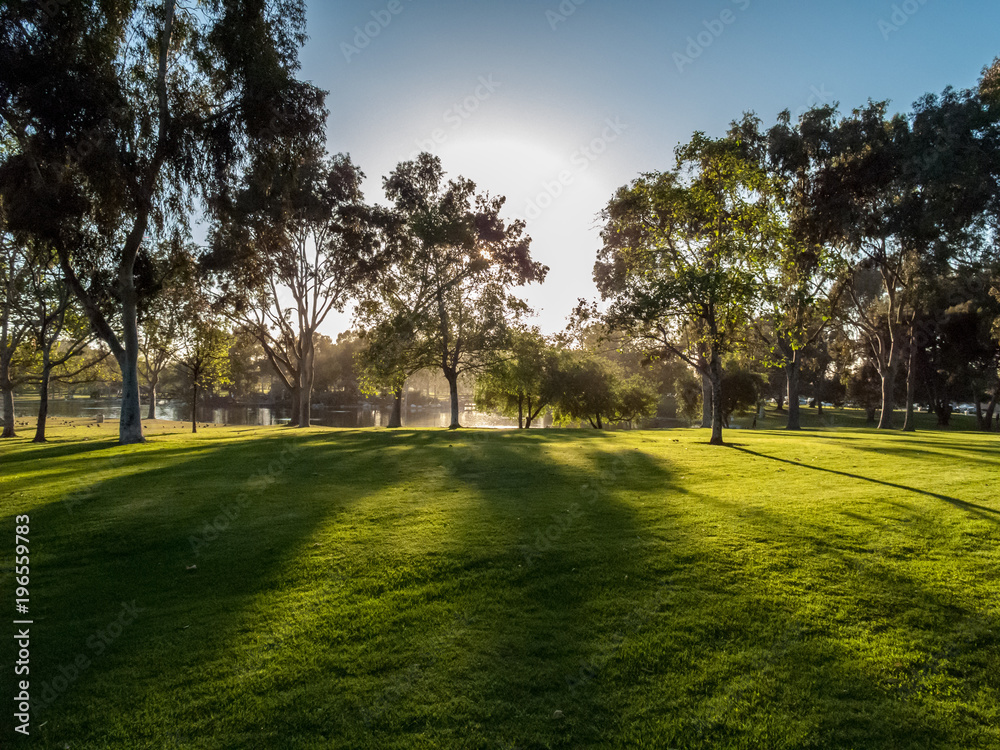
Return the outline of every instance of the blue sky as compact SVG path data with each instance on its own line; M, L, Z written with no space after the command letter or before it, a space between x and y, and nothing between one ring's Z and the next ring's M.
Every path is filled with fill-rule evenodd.
M843 112L872 100L890 99L894 110L905 111L924 92L974 86L983 67L1000 54L1000 2L944 0L794 2L790 0L717 0L702 2L579 0L504 1L500 0L347 0L308 3L308 42L302 53L302 77L329 91L328 145L331 152L348 152L366 174L366 198L382 202L381 177L422 149L439 155L448 174L469 177L483 190L507 196L507 215L526 219L535 258L551 267L546 284L527 288L523 296L539 311L535 323L548 333L561 329L577 298L595 296L590 273L599 244L595 217L615 189L644 171L671 168L674 147L698 130L718 135L744 111L753 110L769 125L783 108L795 113L815 103L839 102ZM349 327L349 315L330 320L328 334Z

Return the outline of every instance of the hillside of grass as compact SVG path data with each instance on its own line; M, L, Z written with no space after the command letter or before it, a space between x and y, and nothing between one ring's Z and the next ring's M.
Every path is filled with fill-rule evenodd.
M601 432L586 430L484 431L209 428L192 437L181 425L159 424L143 446L116 446L116 427L54 424L48 445L31 444L30 435L0 443L0 516L12 551L16 515L31 515L32 697L38 699L28 742L11 733L9 709L0 718L4 747L86 748L1000 748L1000 435L971 432L882 433L837 425L793 435L773 429L727 431L730 447L711 447L700 430ZM0 653L0 691L14 695L11 639ZM0 586L12 608L14 580L8 551Z

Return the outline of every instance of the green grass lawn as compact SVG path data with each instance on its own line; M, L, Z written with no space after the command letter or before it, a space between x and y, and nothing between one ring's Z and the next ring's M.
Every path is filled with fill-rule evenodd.
M1000 435L969 432L883 433L837 424L832 427L793 434L772 430L726 432L731 447L709 447L706 431L482 431L213 428L194 436L160 426L143 446L115 446L115 429L55 426L46 446L20 438L0 443L0 527L8 537L1 587L12 613L15 515L31 515L31 692L46 702L32 717L32 738L21 742L9 727L15 653L11 637L2 651L2 747L90 748L1000 748Z

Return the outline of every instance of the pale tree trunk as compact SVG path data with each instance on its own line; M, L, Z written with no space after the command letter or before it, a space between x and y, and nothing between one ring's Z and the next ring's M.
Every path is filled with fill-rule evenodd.
M794 350L790 359L785 367L788 409L787 430L801 430L800 415L799 390L800 386L801 359L800 350Z
M710 376L701 372L702 384L702 415L701 428L711 428L713 423L712 398L713 391L712 382Z
M888 361L884 362L881 357L879 358L882 383L881 413L877 429L892 429L893 413L895 406L895 387L898 368L900 335L899 325L895 317L896 301L894 291L894 280L883 271L883 285L887 293L889 302L887 323L889 344L888 349ZM879 339L880 352L885 352L885 344L880 334Z
M121 415L119 425L119 443L123 445L145 442L141 420L141 407L139 395L139 375L138 366L139 348L137 322L137 302L131 264L119 275L119 285L122 296L122 329L124 341L124 348L116 358L120 367L122 376L122 394Z
M121 414L119 421L119 444L125 445L145 442L142 430L138 364L139 350L137 319L137 296L133 277L134 255L132 262L123 261L118 273L118 290L121 301L122 322L122 340L115 334L99 306L83 287L69 263L68 254L64 247L58 247L59 257L66 280L84 308L93 330L110 348L120 369L122 377L122 391ZM125 255L129 255L129 247L138 247L145 230L146 217L140 217L127 238Z
M451 408L451 423L448 429L457 429L461 427L460 423L459 402L457 379L458 375L455 371L448 369L444 373L449 385Z
M139 396L139 389L137 361L133 356L130 360L127 356L123 360L119 360L122 376L122 385L123 389L120 421L119 428L119 443L123 445L145 442L141 421L141 408Z
M311 426L311 396L314 378L314 346L311 332L307 332L303 341L302 359L300 365L300 401L298 423L299 428Z
M15 426L15 418L13 398L13 388L8 379L5 372L1 379L2 381L3 409L3 431L0 437L7 438L11 438L16 437Z
M157 155L148 175L148 192L144 195L148 202L140 211L126 240L121 263L118 269L118 286L121 299L123 346L116 355L122 374L122 401L119 425L119 444L125 445L145 442L142 428L138 360L140 354L138 337L137 316L138 297L134 277L134 266L141 242L145 234L152 203L152 182L162 166L164 155ZM171 2L164 2L165 17L163 30L161 34L157 76L158 84L159 125L158 146L164 145L167 137L168 100L166 94L167 61L174 18L175 4Z
M717 351L712 350L710 358L710 367L712 391L711 395L712 415L712 434L710 440L711 445L723 445L722 384L722 372L721 359Z
M394 401L389 421L387 427L390 428L399 428L402 426L401 422L401 418L403 391L402 386L394 391Z
M902 431L907 432L912 432L916 431L914 407L916 383L917 357L917 349L913 327L911 326L909 339L908 368L907 374L906 405L905 419Z
M122 335L121 339L116 335L98 304L82 285L71 265L67 249L61 245L56 248L66 281L83 306L93 330L110 348L120 369L122 377L122 391L121 414L119 421L119 444L125 445L145 442L142 429L138 363L139 349L137 318L138 299L133 276L135 259L147 225L148 213L148 209L140 212L126 240L118 270L118 293L120 298ZM173 6L171 2L168 23L172 22ZM164 51L161 68L166 65Z
M48 405L48 396L50 376L52 367L47 362L43 367L41 374L40 389L39 397L40 401L37 419L36 432L32 442L41 443L47 442L45 436Z
M3 325L0 329L0 389L3 399L3 430L0 438L11 438L16 437L13 397L13 384L10 379L11 371L11 364L16 346L15 342L10 342L10 334L7 311L4 311Z

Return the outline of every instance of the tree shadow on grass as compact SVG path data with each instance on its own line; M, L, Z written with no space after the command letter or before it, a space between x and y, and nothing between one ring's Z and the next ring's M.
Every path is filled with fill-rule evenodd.
M613 722L613 701L604 700L597 673L633 620L648 608L662 566L638 540L643 530L618 494L621 485L638 473L666 492L674 488L667 467L644 456L620 456L608 439L573 441L572 451L559 445L567 436L462 431L413 435L420 442L406 457L421 466L428 493L421 510L437 527L418 549L392 550L406 543L383 526L367 529L359 543L366 548L385 550L384 564L403 573L366 601L358 601L351 620L364 624L347 645L356 652L353 674L326 689L326 731L351 747L538 747L594 743ZM397 520L399 527L409 524L415 536L427 532L413 515ZM365 644L380 640L384 650L375 654ZM587 665L586 686L581 685L581 665ZM563 711L566 721L551 718L556 710Z
M696 742L675 733L661 736L664 746L719 747L793 747L868 748L991 747L992 701L984 698L1000 686L996 678L1000 637L994 603L948 590L947 577L927 579L928 566L910 562L921 540L905 538L913 531L903 526L891 542L881 539L886 525L853 511L828 511L853 518L857 526L830 533L828 513L802 514L797 506L781 511L767 506L750 515L740 515L742 502L698 494L693 501L710 506L719 517L739 518L717 543L717 557L733 554L741 563L721 570L725 601L713 618L723 623L724 634L699 641L688 671L702 674L691 688L710 695L700 707L690 695L685 711L700 724ZM687 600L684 611L705 612L705 603ZM746 729L745 743L735 741L734 725ZM948 574L962 576L961 565Z
M1000 445L993 446L996 453L992 456L980 446L972 447L967 447L931 441L922 441L923 445L902 445L898 444L860 445L852 446L856 449L867 453L886 454L917 460L953 460L958 458L962 461L988 465L1000 468Z
M0 444L0 448L6 449L0 452L3 457L4 467L12 467L41 459L48 460L79 455L91 452L109 450L119 446L118 441L110 439L75 441L64 440L57 442L53 441L42 444L31 443L30 441L20 441L16 444Z
M765 459L816 471L845 477L938 499L975 515L1000 523L1000 510L987 507L942 494L905 485L838 470L826 468L793 460L765 454L734 444L729 444L729 447L744 453Z
M458 490L447 528L449 543L415 566L411 556L397 556L395 565L408 571L383 597L396 593L395 604L355 636L360 642L381 639L384 651L373 655L359 643L354 672L325 688L331 697L323 714L342 718L314 728L353 747L736 747L788 745L789 736L832 747L895 747L892 731L911 722L910 740L933 744L941 735L931 726L907 720L907 706L883 698L877 679L832 638L815 648L814 624L742 580L738 564L700 538L700 524L659 509L646 516L632 500L638 491L679 506L699 499L685 490L670 462L611 444L572 450L569 456L547 452L529 436L504 440L466 435L423 439L421 461L437 466L440 485ZM373 529L364 544L384 547L387 538ZM646 521L668 516L652 536ZM865 707L878 702L882 717ZM416 596L422 585L433 593ZM789 733L789 722L803 725Z
M90 747L164 745L174 726L186 726L192 738L226 708L219 696L208 695L214 682L209 673L232 669L230 646L238 637L243 615L282 587L284 574L314 532L375 488L362 471L373 441L362 438L338 453L339 463L331 467L312 434L238 443L196 444L147 446L129 451L129 475L113 474L95 482L91 497L71 514L61 502L5 502L4 527L14 529L15 515L30 514L31 561L32 673L35 725L50 744L65 741ZM74 454L61 445L52 461L69 461ZM336 484L336 491L316 485L319 474ZM4 669L3 688L8 694L14 669ZM92 446L78 443L76 455L90 454ZM39 456L54 449L39 445ZM139 610L135 617L123 602Z
M105 479L93 501L69 521L58 503L31 509L38 550L37 680L50 682L81 653L92 661L41 715L45 741L89 747L543 747L746 747L793 720L804 701L812 708L807 733L815 745L827 730L840 738L853 720L855 746L892 747L865 702L880 689L833 644L818 654L804 635L810 625L744 583L737 562L701 538L700 523L684 517L683 505L699 500L684 489L670 460L628 449L612 438L578 441L548 436L414 431L410 434L309 432L271 441L210 445L190 456L177 451L165 465L155 451L135 451L137 475ZM302 446L273 482L259 485L249 504L195 554L190 541L246 488L254 473L274 462L287 442ZM124 599L143 611L116 636L110 627ZM115 635L101 655L87 643L96 633ZM931 747L938 735L921 727L913 736Z
M780 429L767 431L768 437L793 439L797 436L807 434L815 436L825 441L833 441L859 443L879 441L879 447L884 445L890 447L923 445L939 449L944 448L965 453L1000 452L1000 441L986 433L976 430L903 432L899 430L863 430L856 428L845 428L856 434L837 434L837 430L804 429L797 431L789 431Z

